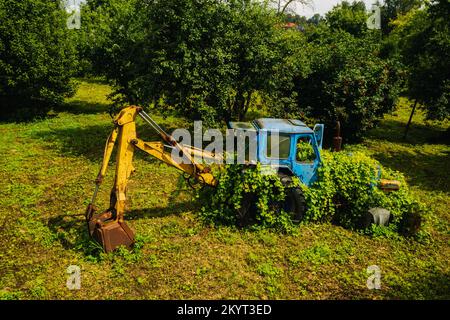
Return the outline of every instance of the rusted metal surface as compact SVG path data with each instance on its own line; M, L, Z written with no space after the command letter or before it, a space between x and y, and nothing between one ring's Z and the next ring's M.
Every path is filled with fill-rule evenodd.
M335 133L333 139L333 150L336 152L341 151L342 145L341 129L339 120L336 122Z
M396 180L393 180L381 179L379 188L385 192L396 191L400 189L400 182Z
M105 252L111 252L119 246L122 245L130 248L134 242L134 234L124 221L119 219L115 219L113 214L110 210L103 213L92 215L88 222L89 233L97 242L101 244Z

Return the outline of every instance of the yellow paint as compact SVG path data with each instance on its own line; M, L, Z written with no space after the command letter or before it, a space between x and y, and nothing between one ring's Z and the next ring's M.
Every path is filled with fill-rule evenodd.
M121 110L114 120L115 127L109 136L106 143L101 168L96 180L97 185L101 184L106 173L107 168L115 143L118 148L116 162L115 180L111 195L111 205L110 209L115 209L116 214L115 221L123 221L123 217L125 206L127 185L130 176L135 170L132 162L135 149L141 150L165 163L174 167L194 177L201 182L213 186L217 185L217 181L207 167L194 161L194 155L201 153L212 159L214 155L192 147L174 143L174 147L181 149L192 163L183 164L179 164L172 159L171 152L166 151L163 142L145 142L138 138L136 134L136 125L135 120L141 107L131 106Z

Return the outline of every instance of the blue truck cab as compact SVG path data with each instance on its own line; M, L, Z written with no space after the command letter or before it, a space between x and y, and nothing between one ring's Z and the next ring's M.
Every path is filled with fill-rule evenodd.
M250 136L256 139L256 161L274 168L280 173L298 177L302 182L308 186L317 179L317 170L321 161L321 154L324 128L324 124L316 124L313 129L309 128L305 123L299 120L293 119L260 118L250 122L229 122L229 128L234 130L236 135L245 134L249 131L254 132Z

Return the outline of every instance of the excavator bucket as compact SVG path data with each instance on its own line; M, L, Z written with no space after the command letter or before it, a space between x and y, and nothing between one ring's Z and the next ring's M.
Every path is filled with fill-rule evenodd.
M114 218L113 212L109 211L99 214L95 214L95 206L89 205L86 212L87 222L90 235L99 243L101 244L105 252L111 252L119 246L131 247L134 242L134 232L129 228L125 222Z

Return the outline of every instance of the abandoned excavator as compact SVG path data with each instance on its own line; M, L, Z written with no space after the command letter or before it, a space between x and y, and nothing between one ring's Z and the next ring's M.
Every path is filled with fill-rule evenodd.
M134 234L124 220L124 215L128 180L135 169L132 162L134 151L138 149L179 170L188 176L188 181L194 180L204 185L215 186L218 182L212 173L211 167L205 164L201 159L217 160L221 155L216 154L178 142L161 128L140 106L130 106L121 110L114 119L114 128L107 140L100 170L95 181L95 191L85 213L89 234L102 245L104 251L109 252L122 245L130 247L134 242ZM317 179L317 171L321 162L321 154L324 124L316 124L312 129L298 119L287 119L261 118L250 122L231 122L227 125L236 135L251 131L256 148L255 160L263 165L270 166L280 177L282 183L286 186L290 186L293 177L298 177L303 184L309 185ZM107 210L101 213L96 212L95 202L99 188L105 176L113 149L117 143L117 152L114 185L110 194L110 205ZM288 187L283 209L290 214L294 221L300 221L306 209L305 200L300 187L292 188ZM140 139L136 132L136 120L138 116L151 126L158 134L163 141L147 142ZM385 180L380 183L382 188L388 190L396 190L399 186L397 182ZM173 154L174 148L184 161L175 161ZM273 135L278 138L272 140Z

